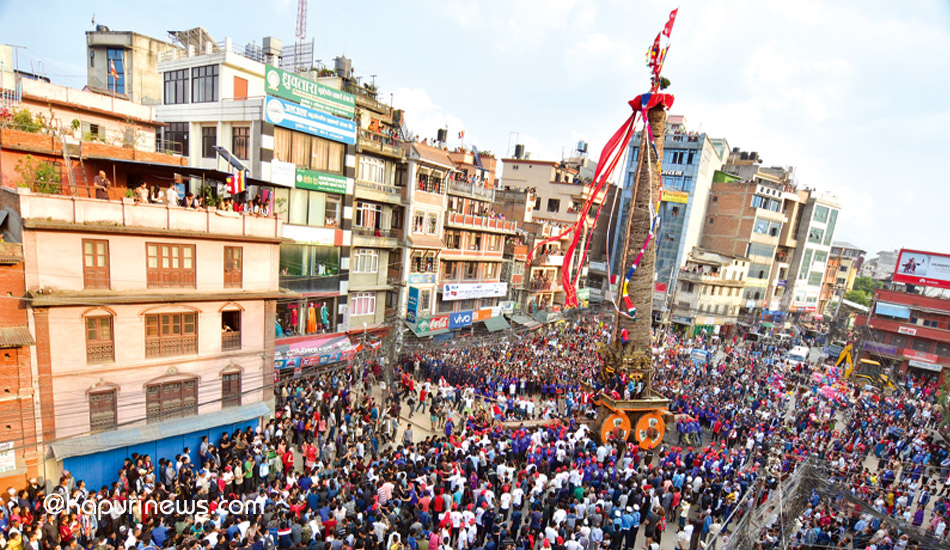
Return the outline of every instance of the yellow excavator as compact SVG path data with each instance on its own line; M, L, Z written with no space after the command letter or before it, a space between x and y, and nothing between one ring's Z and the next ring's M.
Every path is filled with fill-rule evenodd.
M885 371L880 362L868 359L861 359L856 366L853 361L852 352L853 347L850 342L843 346L834 367L839 367L842 362L846 362L847 366L843 374L844 378L849 379L855 384L866 385L872 385L887 394L894 392L897 388L891 377Z

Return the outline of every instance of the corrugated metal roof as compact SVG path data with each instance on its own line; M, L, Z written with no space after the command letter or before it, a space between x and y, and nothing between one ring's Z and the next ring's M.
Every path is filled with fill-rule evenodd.
M107 431L91 435L66 439L55 442L50 445L54 455L58 460L76 456L82 456L190 433L219 426L241 422L268 415L272 412L267 402L256 402L245 406L228 408L214 413L198 415L182 419L171 420L139 426Z
M22 244L16 243L0 242L0 264L15 264L23 261ZM0 211L0 225L5 220L8 214L7 210Z
M8 327L0 327L0 348L8 348L34 345L34 340L27 326L10 326Z

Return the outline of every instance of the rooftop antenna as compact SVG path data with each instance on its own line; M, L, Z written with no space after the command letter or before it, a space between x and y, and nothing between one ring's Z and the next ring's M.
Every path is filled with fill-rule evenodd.
M298 4L296 28L296 36L294 56L294 60L295 70L300 67L302 56L303 58L303 43L306 37L307 31L307 8L308 0L298 0Z
M95 13L93 13L91 20L91 24L93 28L94 30L96 25L95 20Z

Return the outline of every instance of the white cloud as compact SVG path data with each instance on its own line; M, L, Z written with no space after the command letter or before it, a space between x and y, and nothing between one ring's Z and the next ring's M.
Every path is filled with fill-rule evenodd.
M584 67L588 68L592 65L597 65L607 70L625 69L631 66L634 60L634 55L629 43L622 39L614 39L602 32L596 32L588 35L583 39L575 42L564 51L566 65L576 67Z
M419 141L425 138L435 139L438 130L444 128L448 129L449 143L457 141L459 131L466 131L466 126L459 117L446 111L442 106L435 103L426 90L417 88L401 88L393 92L394 104L398 109L403 109L406 114L406 124L409 130L418 136ZM466 142L471 137L466 135Z

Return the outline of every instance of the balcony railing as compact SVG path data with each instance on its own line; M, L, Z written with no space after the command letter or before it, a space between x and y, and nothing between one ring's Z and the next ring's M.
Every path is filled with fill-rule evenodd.
M401 141L395 135L391 135L374 132L364 129L360 129L359 134L359 146L361 150L367 150L401 158L405 156L405 152L401 146Z
M363 228L365 227L354 226L352 230L353 234L364 237L393 238L395 238L395 234L393 230L387 229Z
M397 187L357 179L354 186L358 189L362 189L370 191L373 191L385 194L390 195L394 198L399 198L401 194L401 189Z
M555 281L545 281L532 280L528 285L529 290L534 291L552 291L557 289L559 287Z
M110 342L97 344L91 343L87 343L86 347L87 351L87 362L91 364L96 363L108 363L114 361L114 344Z
M204 233L271 238L281 238L281 222L275 217L259 217L214 210L199 210L148 204L132 203L129 199L118 201L33 192L26 188L18 188L21 218L76 224L91 224L152 229L168 231L188 231Z
M237 350L241 349L241 331L228 331L226 332L222 332L222 351Z
M146 358L193 354L197 353L197 337L182 337L180 338L170 338L146 341L146 354Z
M494 189L489 189L482 186L471 183L458 181L451 181L449 187L449 192L457 193L476 198L483 199L487 201L494 201Z
M516 229L516 222L506 220L473 215L467 215L456 212L449 212L446 221L447 225L462 225L471 228L475 228L507 232L514 232Z

